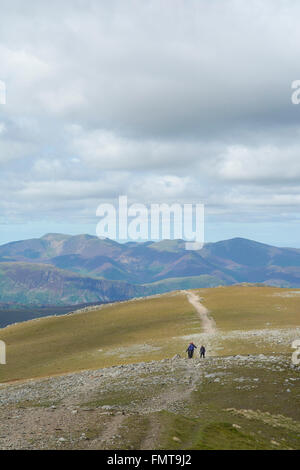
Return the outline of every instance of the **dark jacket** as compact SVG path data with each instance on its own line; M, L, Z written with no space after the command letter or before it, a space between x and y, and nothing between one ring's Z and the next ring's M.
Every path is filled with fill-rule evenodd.
M188 347L186 351L186 352L191 351L193 351L196 347L197 349L197 346L191 343Z

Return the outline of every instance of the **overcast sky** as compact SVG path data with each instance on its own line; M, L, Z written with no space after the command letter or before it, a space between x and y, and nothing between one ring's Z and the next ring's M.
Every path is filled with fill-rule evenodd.
M149 204L153 202L203 202L206 206L206 242L240 236L280 245L300 246L300 107L291 103L291 82L300 78L300 3L293 0L236 1L226 0L99 0L46 1L42 0L1 0L0 35L0 79L6 82L8 103L0 106L0 243L55 232L96 234L96 207L102 202L116 202L119 195L126 194L130 201Z

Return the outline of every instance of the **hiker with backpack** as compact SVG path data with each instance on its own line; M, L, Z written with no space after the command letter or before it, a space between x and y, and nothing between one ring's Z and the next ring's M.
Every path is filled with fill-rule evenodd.
M188 354L188 358L192 358L194 353L194 349L198 347L192 342L191 342L188 347L186 351Z
M201 344L200 353L200 358L205 358L205 354L206 350L204 346L202 345Z

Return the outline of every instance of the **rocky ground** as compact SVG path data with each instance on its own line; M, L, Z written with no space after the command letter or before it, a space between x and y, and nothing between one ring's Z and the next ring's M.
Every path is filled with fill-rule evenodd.
M1 384L0 389L0 449L74 449L155 448L215 448L230 447L228 440L240 448L296 448L299 444L300 426L299 388L300 367L292 365L290 358L285 356L248 356L213 357L202 360L197 358L190 360L178 357L157 361L120 366L12 384ZM204 439L212 433L211 426L216 426L215 438L212 434L209 444ZM187 425L193 432L184 432ZM219 442L221 434L224 442Z

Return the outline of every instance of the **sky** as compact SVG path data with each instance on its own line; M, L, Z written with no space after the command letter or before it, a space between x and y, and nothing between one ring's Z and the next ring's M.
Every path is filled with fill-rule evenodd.
M300 195L300 106L292 103L292 82L300 78L299 54L300 36L300 3L292 0L271 0L244 2L236 0L84 0L44 1L2 0L0 23L0 78L6 85L6 104L0 104L0 243L39 236L49 232L96 234L96 209L100 203L117 203L118 195L126 195L131 203L205 203L205 242L240 236L280 246L300 246L299 213Z

